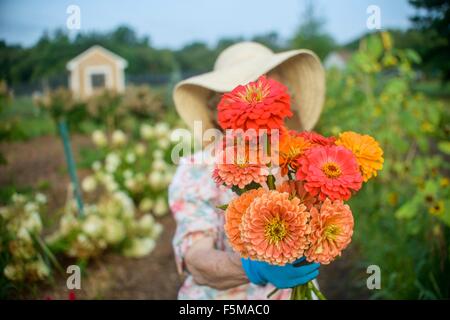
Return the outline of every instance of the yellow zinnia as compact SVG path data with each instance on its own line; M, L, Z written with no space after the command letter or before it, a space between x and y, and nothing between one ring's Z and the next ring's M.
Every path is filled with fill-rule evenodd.
M384 162L383 155L383 151L377 141L372 137L368 135L361 135L351 131L340 133L338 140L336 141L336 145L340 145L352 151L356 157L364 180L366 182L372 177L377 175L377 171L381 170Z

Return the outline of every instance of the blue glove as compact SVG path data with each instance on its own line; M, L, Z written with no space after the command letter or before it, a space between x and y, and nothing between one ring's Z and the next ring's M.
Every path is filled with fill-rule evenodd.
M291 264L287 264L283 266L272 265L265 262L241 258L243 268L250 282L259 285L263 285L270 283L279 289L290 288L307 283L318 276L320 264L316 263L312 263L296 267L296 265L305 260L304 256Z

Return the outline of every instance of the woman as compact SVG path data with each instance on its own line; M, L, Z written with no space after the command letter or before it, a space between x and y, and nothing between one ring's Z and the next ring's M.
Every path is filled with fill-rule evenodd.
M211 176L212 172L211 161L205 161L208 156L205 152L199 152L188 158L182 158L169 190L169 203L177 225L173 243L179 273L186 273L187 277L179 292L178 299L265 299L276 288L281 288L271 298L276 299L288 299L291 291L283 289L306 283L318 276L318 264L296 265L301 261L281 267L241 258L228 245L224 231L224 212L216 207L230 201L233 195L231 191L216 186ZM276 54L269 49L257 43L249 42L242 42L229 47L220 54L215 63L214 71L182 81L174 89L174 99L177 111L183 120L192 128L195 121L201 121L203 130L216 128L216 109L219 93L230 91L239 84L245 84L265 74L288 86L292 101L292 109L297 112L287 125L294 129L311 130L319 118L323 106L325 87L324 71L319 60L310 50L293 50Z

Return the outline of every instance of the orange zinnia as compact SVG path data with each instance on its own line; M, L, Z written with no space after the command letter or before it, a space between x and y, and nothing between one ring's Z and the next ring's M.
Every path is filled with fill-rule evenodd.
M279 164L281 171L282 176L287 175L290 169L297 171L299 165L297 160L303 155L305 151L312 147L312 143L306 140L305 138L291 134L291 132L284 132L281 137L279 147Z
M336 145L340 145L352 151L356 157L364 182L367 182L372 176L377 176L377 171L382 169L384 160L383 157L383 151L377 141L372 137L368 135L361 135L351 131L340 133L338 140L336 141Z
M268 191L261 188L257 189L253 189L246 192L237 198L231 201L228 206L225 213L225 224L224 226L225 232L231 245L234 250L241 254L241 256L246 257L247 255L247 251L242 240L241 235L240 226L242 219L242 217L245 213L247 209L255 198L259 196Z
M242 218L241 229L242 239L246 248L250 258L278 265L283 265L294 261L303 255L304 250L308 248L308 244L307 235L310 231L308 225L309 213L304 205L300 203L300 199L296 198L290 199L289 194L284 192L282 193L273 190L262 194L261 196L255 198L248 208Z
M315 262L323 264L328 264L341 254L342 250L346 248L351 241L354 223L352 213L349 206L345 204L340 200L332 201L328 197L323 203L319 210L314 206L311 210L311 216L310 225L312 231L308 237L311 244L310 248L304 253L308 262Z

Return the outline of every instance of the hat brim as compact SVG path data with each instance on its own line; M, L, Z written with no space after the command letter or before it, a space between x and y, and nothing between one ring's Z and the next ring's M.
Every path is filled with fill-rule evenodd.
M207 109L207 101L211 91L220 93L232 91L237 85L244 85L252 81L278 67L283 67L283 74L289 74L295 83L294 89L299 90L297 107L300 120L301 130L311 130L317 122L323 107L325 92L325 72L319 59L311 50L300 49L274 54L268 57L263 57L244 62L225 69L216 70L186 79L178 83L174 89L173 96L176 108L179 114L186 123L192 127L193 121L198 120L203 121L204 130L213 126L210 117L210 113Z

